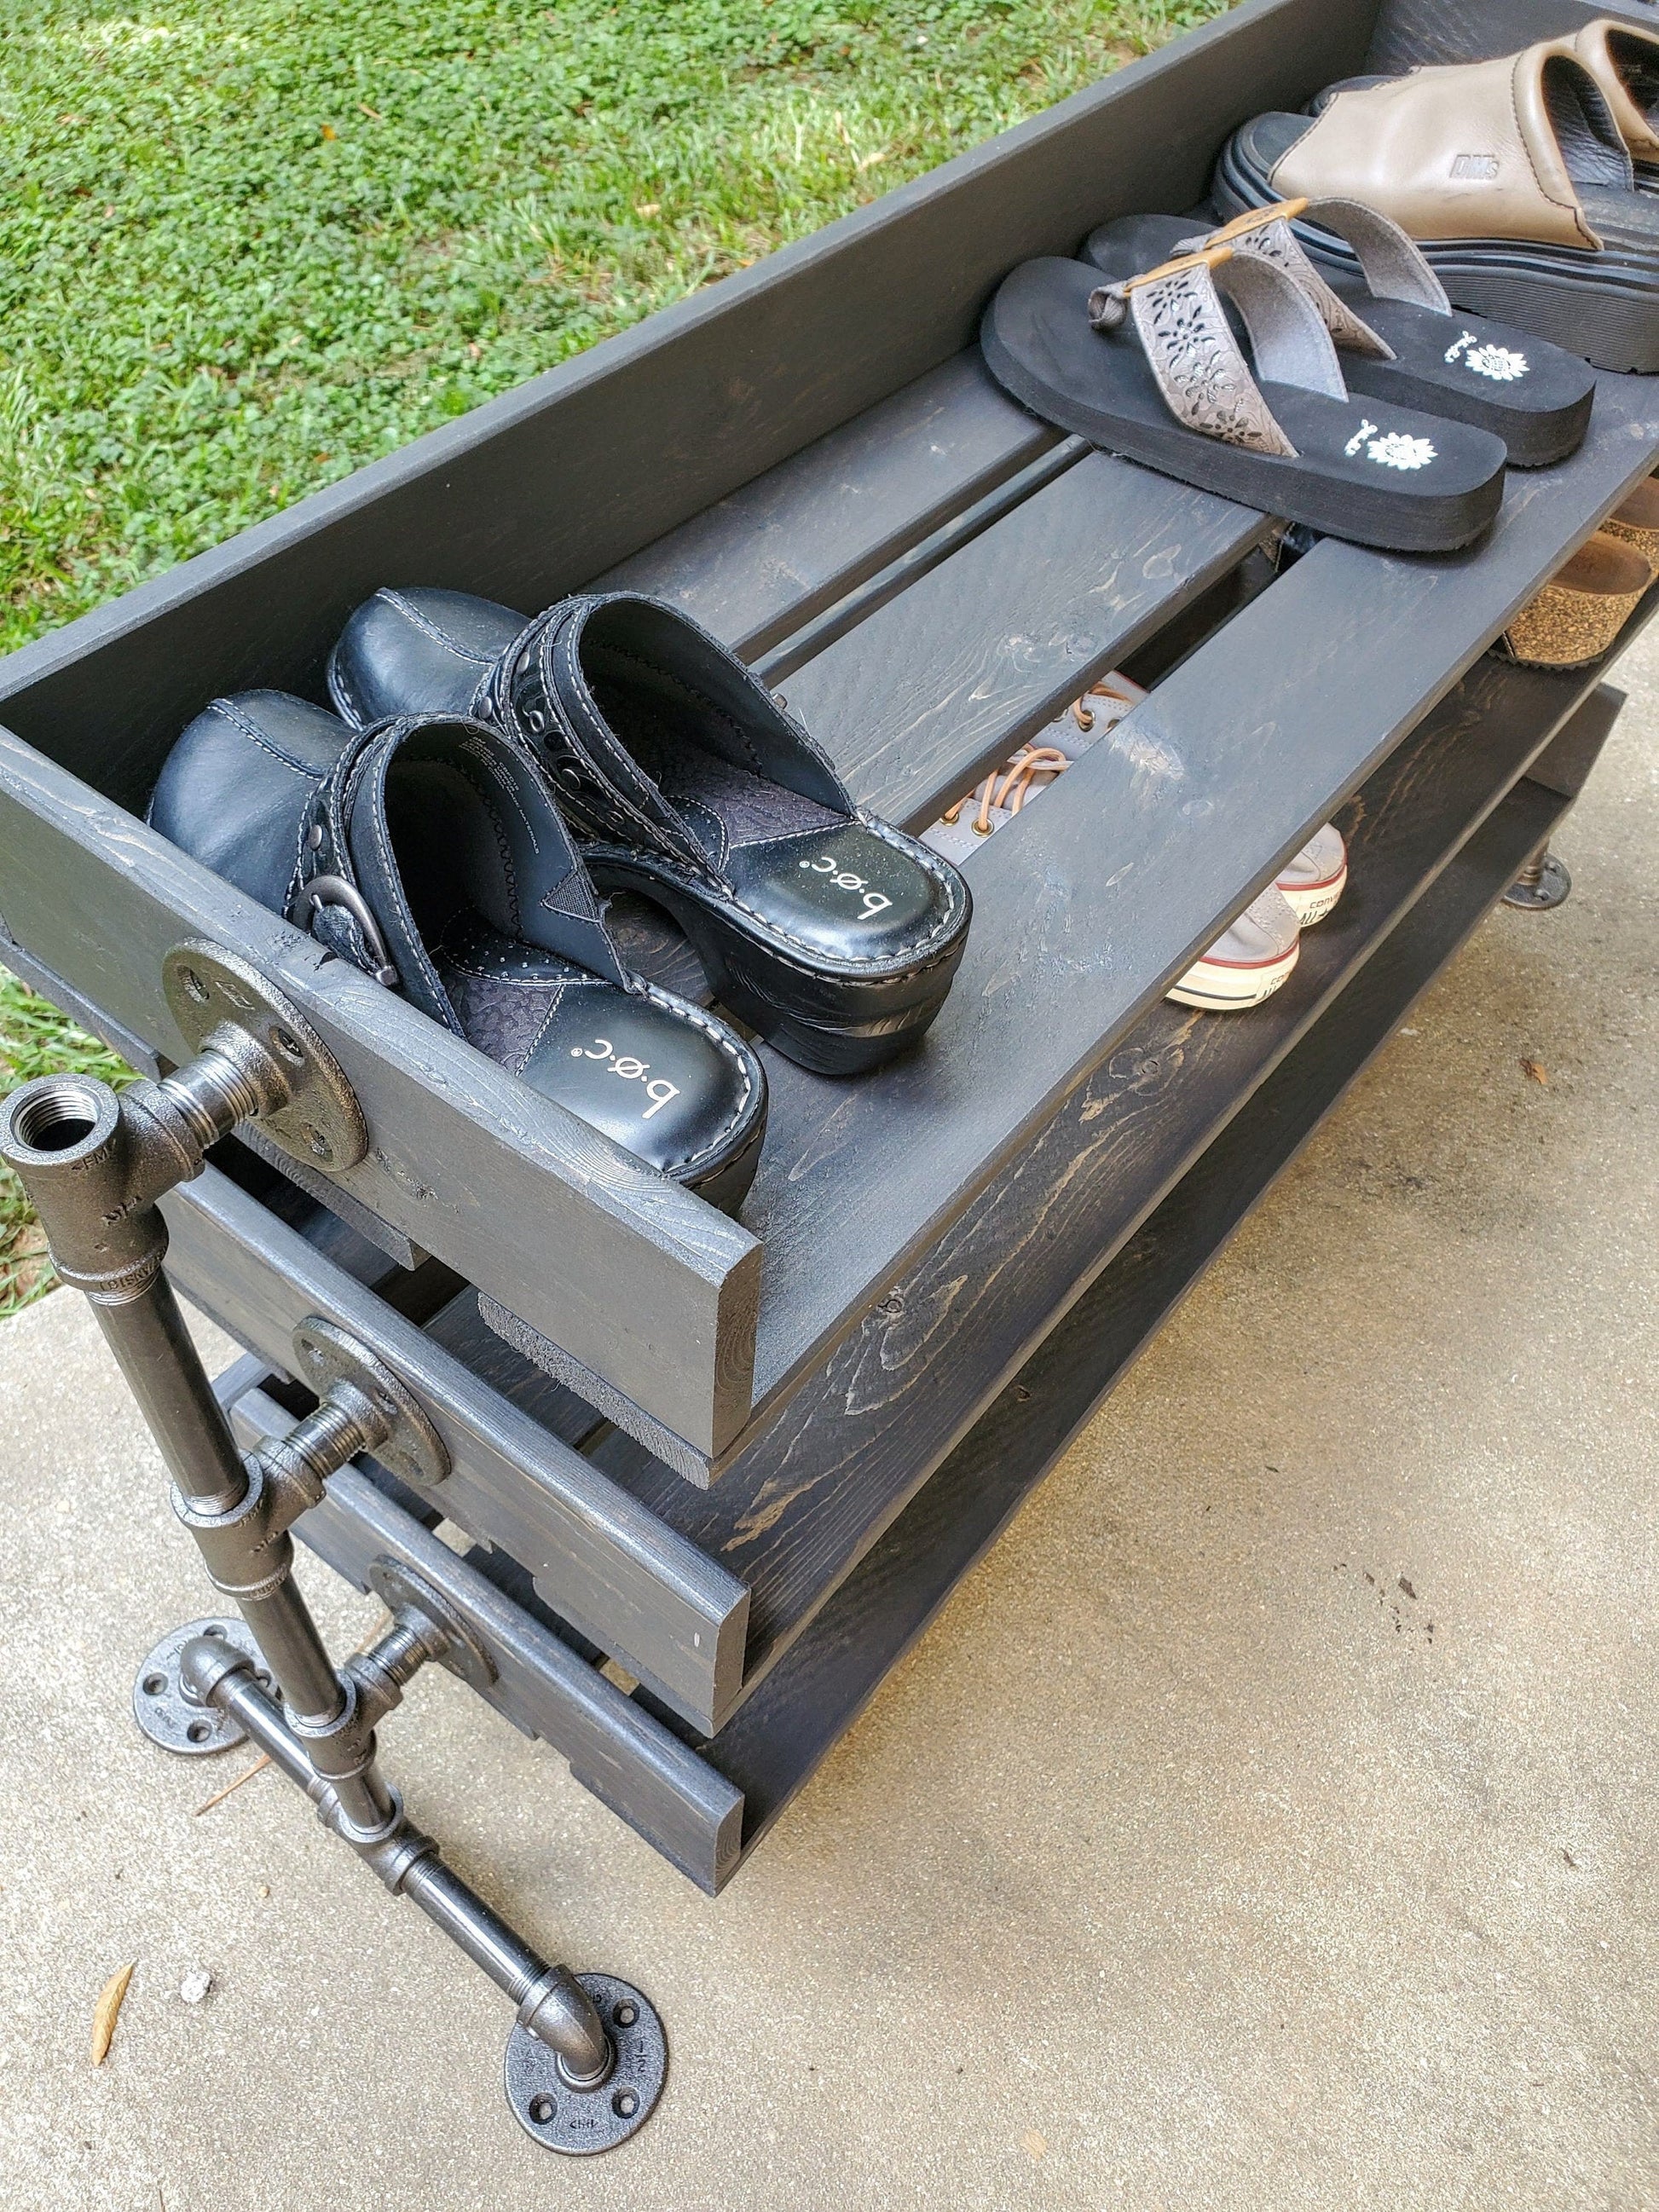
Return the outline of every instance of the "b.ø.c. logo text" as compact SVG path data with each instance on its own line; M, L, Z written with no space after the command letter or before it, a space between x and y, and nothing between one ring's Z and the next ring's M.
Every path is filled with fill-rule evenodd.
M572 1047L570 1057L605 1063L605 1071L627 1080L644 1080L648 1075L650 1064L631 1055L616 1054L611 1041L599 1036L590 1048ZM653 1102L641 1116L647 1121L679 1094L679 1087L662 1078L646 1082L646 1094Z
M817 860L803 859L799 865L803 869L830 877L836 889L862 894L862 919L871 919L888 908L893 902L889 896L867 888L866 879L853 872L843 870L834 855L826 854Z

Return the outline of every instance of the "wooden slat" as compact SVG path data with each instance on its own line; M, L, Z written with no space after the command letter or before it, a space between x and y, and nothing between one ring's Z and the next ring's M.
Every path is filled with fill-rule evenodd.
M1512 794L1023 1368L765 1682L702 1754L745 1794L744 1854L752 1850L977 1559L984 1554L1173 1309L1486 912L1564 802L1526 782Z
M319 1315L347 1330L404 1379L428 1412L452 1455L453 1471L434 1496L445 1515L475 1535L501 1544L538 1577L555 1607L689 1718L711 1728L732 1702L741 1673L749 1598L743 1583L663 1525L580 1454L468 1371L450 1353L327 1260L223 1176L210 1170L162 1201L172 1238L167 1271L180 1290L248 1348L291 1374L293 1330L307 1315Z
M1612 727L1626 702L1626 694L1604 681L1528 769L1529 778L1569 801L1578 797ZM1648 605L1633 621L1632 630L1650 619L1659 587L1650 593Z
M203 937L248 959L309 1017L346 1069L372 1132L369 1156L338 1179L347 1194L527 1318L538 1308L544 1334L696 1450L720 1448L748 1413L760 1251L753 1237L515 1078L137 823L5 731L0 729L0 911L9 935L94 1006L178 1062L188 1055L161 991L163 956L185 938Z
M458 1357L480 1382L510 1396L511 1402L540 1425L576 1448L607 1426L592 1408L544 1370L530 1364L500 1336L478 1326L477 1294L464 1288L425 1327L430 1340Z
M1268 526L1262 517L1109 456L1091 453L788 678L787 698L835 760L858 799L895 823L921 828L1153 630L1176 616L1223 571L1240 562Z
M757 478L598 580L598 588L645 591L668 599L749 659L780 641L1060 441L1059 433L1024 412L991 380L976 349L964 352Z
M295 1532L319 1557L362 1589L374 1561L386 1557L413 1566L460 1611L489 1651L499 1677L482 1695L528 1735L541 1738L569 1761L573 1775L707 1892L714 1893L736 1867L742 1826L742 1794L647 1712L380 1492L360 1470L349 1467L331 1479L325 1500L295 1524ZM245 1448L285 1433L293 1423L274 1402L256 1391L240 1396L232 1417Z
M1432 704L1659 453L1659 398L1648 380L1604 376L1586 446L1569 464L1511 481L1498 525L1479 548L1436 562L1378 555L1327 539L1216 634L1066 778L1063 805L1041 803L971 860L975 924L952 997L922 1048L854 1086L819 1079L772 1058L772 1112L761 1173L744 1212L767 1245L766 1291L757 1348L757 1418L727 1454L702 1464L675 1456L674 1471L699 1482L740 1465L765 1480L785 1449L768 1431L792 1395L1120 1039L1141 1012ZM890 811L926 733L894 708L890 736L880 720L884 696L904 699L908 645L923 672L909 697L926 721L927 700L996 686L963 684L951 657L1000 656L990 623L1002 598L1018 604L1020 563L994 557L1000 538L1066 500L1089 469L1119 470L1149 501L1179 489L1099 456L1073 469L832 650L845 678L803 708L846 718L830 742L842 758L873 726L868 782ZM1066 689L1065 634L1032 688L1048 712ZM1036 726L1017 706L1020 671L999 666L1006 732ZM1060 545L1087 574L1089 501L1070 506L1073 536ZM1054 533L1031 529L1022 548L1033 559L1052 557ZM520 1347L548 1362L556 1356L526 1331ZM1239 859L1256 856L1256 872L1240 884ZM1079 655L1083 667L1103 665L1110 650ZM1216 519L1242 514L1206 501Z
M744 1577L753 1594L745 1696L1054 1322L1385 937L1405 908L1572 714L1595 678L1553 676L1486 660L1364 787L1352 811L1351 884L1335 915L1305 938L1299 969L1270 1003L1237 1020L1207 1017L1160 1002L992 1187L792 1402L760 1454L699 1495L614 1436L599 1446L594 1457L675 1528Z

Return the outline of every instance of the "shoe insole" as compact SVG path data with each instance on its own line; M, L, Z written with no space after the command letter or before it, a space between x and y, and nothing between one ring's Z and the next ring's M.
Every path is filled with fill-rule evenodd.
M740 901L761 921L813 951L842 959L882 961L902 957L938 906L933 878L908 854L853 819L710 749L695 715L680 715L658 695L602 678L592 680L596 702L636 763L674 808Z
M700 1027L645 994L623 991L548 952L504 936L473 913L457 914L434 949L434 963L469 1042L526 1082L655 1167L673 1174L728 1134L744 1103L737 1063Z

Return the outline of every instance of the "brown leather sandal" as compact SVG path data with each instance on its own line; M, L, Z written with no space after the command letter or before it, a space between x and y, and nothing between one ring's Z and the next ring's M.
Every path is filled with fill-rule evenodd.
M1603 368L1659 371L1659 196L1637 190L1631 152L1599 77L1565 38L1491 61L1415 70L1407 76L1334 87L1313 116L1260 116L1233 136L1218 163L1213 194L1228 216L1291 197L1360 200L1393 218L1417 243L1453 302L1538 334ZM1358 261L1346 240L1303 222L1297 237L1315 260L1353 276Z
M1596 81L1635 164L1659 170L1659 35L1603 17L1581 28L1568 43Z

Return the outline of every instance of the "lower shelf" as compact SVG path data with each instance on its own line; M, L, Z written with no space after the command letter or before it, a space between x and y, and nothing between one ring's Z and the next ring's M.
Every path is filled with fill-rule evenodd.
M1547 835L1569 802L1536 783L1522 782L1504 800L994 1402L732 1721L701 1752L745 1797L743 1853L750 1850L857 1716L878 1686L1086 1423L1168 1316Z

